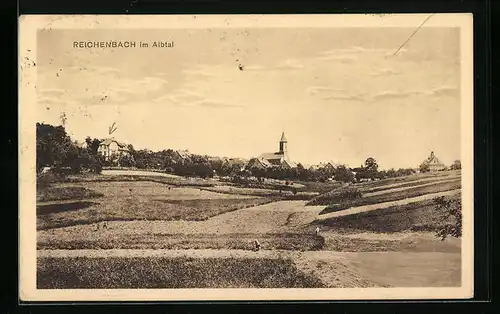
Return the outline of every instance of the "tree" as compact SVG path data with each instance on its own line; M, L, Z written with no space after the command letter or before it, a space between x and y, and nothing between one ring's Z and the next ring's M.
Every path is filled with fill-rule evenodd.
M366 159L364 167L368 172L377 172L378 170L378 166L377 161L372 157L370 157Z
M87 145L87 149L91 155L96 156L97 156L98 153L98 149L101 142L102 141L96 138L92 139L89 137L88 136L85 140Z
M337 181L346 182L353 182L354 178L354 175L350 169L343 165L339 165L335 171L335 178Z
M70 167L74 159L78 157L79 153L78 148L67 134L65 128L62 126L53 126L48 124L38 123L36 125L36 165L38 170L46 166L63 167Z
M132 156L133 155L126 154L121 156L118 159L118 165L121 167L135 167L135 161Z
M462 235L462 213L461 198L446 198L443 196L435 199L436 206L435 208L437 212L441 215L441 219L439 219L440 224L435 235L443 240L448 236L459 237Z
M430 168L428 164L426 163L424 163L420 165L419 169L421 173L429 172L430 170Z
M450 167L451 170L460 170L461 168L461 161L459 160L455 160L451 166Z

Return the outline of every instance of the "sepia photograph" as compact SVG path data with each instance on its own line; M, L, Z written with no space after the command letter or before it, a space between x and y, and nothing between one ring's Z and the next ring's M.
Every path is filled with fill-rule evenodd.
M20 273L20 295L28 300L84 300L319 299L470 298L473 294L473 181L472 14L359 15L121 16L21 16L20 21Z

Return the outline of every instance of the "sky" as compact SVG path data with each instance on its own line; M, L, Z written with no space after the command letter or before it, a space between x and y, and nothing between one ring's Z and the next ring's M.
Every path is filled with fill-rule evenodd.
M220 156L249 158L277 150L282 131L286 134L290 159L306 164L332 161L358 167L369 157L375 158L381 168L417 167L432 151L447 165L460 158L460 52L459 29L423 27L395 54L413 32L414 28L337 28L187 29L76 30L52 29L40 30L37 37L37 117L39 122L61 125L61 113L66 115L65 126L72 139L82 141L87 137L108 138L108 127L116 122L117 130L112 136L139 149L188 149L193 153ZM136 48L73 48L73 41L95 41L119 40L136 42ZM173 48L139 47L139 42L174 41Z

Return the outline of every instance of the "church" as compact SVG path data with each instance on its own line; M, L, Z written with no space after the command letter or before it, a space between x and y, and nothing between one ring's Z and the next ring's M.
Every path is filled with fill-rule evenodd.
M257 168L264 169L264 168L281 166L285 168L291 169L297 167L295 163L289 159L287 147L287 139L283 131L279 144L279 151L275 152L261 154L258 158L252 158L249 162L247 166L249 168Z
M430 156L425 160L422 163L420 167L427 166L430 172L431 171L432 172L444 170L446 169L446 167L434 154L434 152L431 152Z

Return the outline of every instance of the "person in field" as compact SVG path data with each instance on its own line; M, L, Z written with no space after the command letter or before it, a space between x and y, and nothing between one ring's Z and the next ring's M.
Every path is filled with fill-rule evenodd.
M255 240L254 243L254 247L255 251L259 251L261 246L258 240Z
M320 230L319 226L318 228L317 226L315 230L316 235L318 235Z

